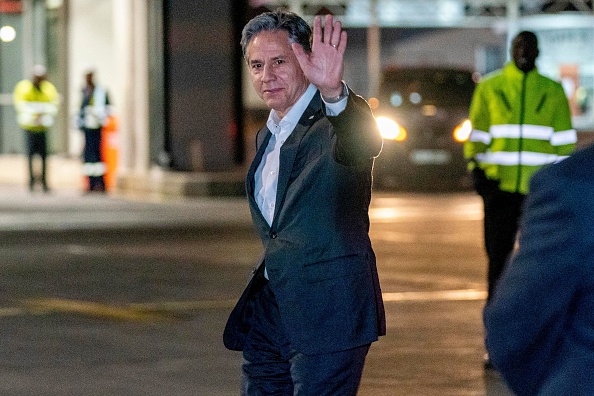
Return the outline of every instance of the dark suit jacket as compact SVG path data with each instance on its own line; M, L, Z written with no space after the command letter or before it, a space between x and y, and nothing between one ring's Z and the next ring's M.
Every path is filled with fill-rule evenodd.
M594 146L574 154L564 161L544 168L533 176L522 219L519 250L508 264L492 300L485 309L486 345L493 363L517 395L594 395Z
M271 134L265 127L257 135L257 153L248 173L246 187L254 225L263 242L264 248L263 262L267 270L270 285L275 295L287 335L296 351L306 354L325 353L348 349L370 343L385 333L385 316L374 255L368 234L369 227L368 208L371 196L373 158L381 151L382 141L370 108L362 98L350 93L345 111L335 118L324 115L324 107L318 92L308 106L296 127L281 149L277 196L273 224L269 226L260 211L254 198L254 175ZM250 282L228 321L224 336L225 345L230 349L242 350L245 335L249 328L249 294L254 282Z

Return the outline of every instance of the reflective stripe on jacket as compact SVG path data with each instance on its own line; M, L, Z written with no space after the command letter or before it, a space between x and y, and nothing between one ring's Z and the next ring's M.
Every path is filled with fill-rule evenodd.
M79 113L78 128L100 129L105 124L109 113L109 101L107 91L103 88L95 85L92 96L84 99Z
M530 177L544 165L563 160L575 149L577 135L572 126L569 105L562 86L558 83L538 73L536 69L525 74L512 63L508 63L504 68L491 74L477 85L470 109L470 119L474 128L464 147L466 159L474 159L485 172L488 178L499 181L499 188L504 191L527 194Z
M23 80L17 84L13 93L13 100L17 114L17 121L20 127L27 130L35 132L41 132L46 131L48 127L52 126L58 111L59 101L59 96L54 85L47 81L42 81L38 90L30 80Z

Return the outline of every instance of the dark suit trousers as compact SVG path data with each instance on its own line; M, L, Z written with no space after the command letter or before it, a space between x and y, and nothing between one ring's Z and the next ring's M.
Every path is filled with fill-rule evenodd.
M500 277L505 268L508 259L513 250L518 230L525 195L516 193L505 192L498 189L483 196L484 206L484 234L486 251L488 256L488 301L492 297Z
M286 337L275 297L267 283L263 288L254 295L254 307L250 331L247 336L243 353L244 357L241 396L263 396L267 395L282 396L310 396L338 395L343 396L356 395L359 385L369 345L334 353L315 355L304 355L295 351Z

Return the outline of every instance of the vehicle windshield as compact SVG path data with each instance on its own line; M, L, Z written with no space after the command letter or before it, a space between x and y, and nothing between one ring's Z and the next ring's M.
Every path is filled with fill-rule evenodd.
M386 72L381 87L380 98L383 103L390 103L392 107L407 108L431 105L438 107L452 107L469 106L474 88L471 72L448 70L430 70L420 69L418 70L398 70Z

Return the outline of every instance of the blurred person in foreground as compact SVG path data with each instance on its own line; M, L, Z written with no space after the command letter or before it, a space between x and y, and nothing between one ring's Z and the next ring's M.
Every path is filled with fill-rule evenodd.
M470 107L470 119L473 129L464 147L465 157L470 161L469 166L476 191L482 197L484 205L484 239L488 262L488 300L492 297L506 262L514 246L524 199L529 190L529 181L533 174L545 165L563 160L573 152L578 137L572 126L569 104L561 84L539 74L535 63L539 53L537 37L533 32L522 31L513 39L511 51L512 60L504 68L489 75L477 85ZM491 367L487 357L484 365Z
M244 27L241 43L254 88L271 110L266 126L259 131L256 138L257 153L247 176L247 194L254 224L263 242L264 252L245 291L231 314L224 332L224 343L230 350L243 350L242 381L241 395L356 395L366 356L372 342L385 333L385 316L374 254L368 234L369 226L368 208L371 196L371 173L374 159L381 151L382 139L369 106L342 81L347 35L340 23L327 15L323 29L320 15L314 19L313 31L302 18L290 12L277 11L258 15Z
M46 68L41 65L35 65L32 69L32 75L31 80L26 79L19 82L16 86L13 93L13 100L17 116L17 122L25 134L27 146L29 177L29 188L33 192L36 180L40 182L44 192L48 192L47 175L47 131L53 125L58 112L59 100L59 95L54 85L47 80ZM35 175L33 161L35 154L41 158L41 177Z
M594 146L590 146L558 164L551 165L536 173L532 179L522 219L518 251L514 254L502 276L494 295L485 308L486 345L494 366L517 395L594 395L594 175Z
M107 90L103 87L96 84L94 79L95 73L95 69L91 67L87 67L84 74L85 80L85 85L82 90L82 97L80 109L78 116L78 125L85 137L85 142L83 154L83 174L88 177L88 183L87 190L90 192L105 192L105 182L104 177L106 170L105 164L102 160L101 153L101 149L102 129L105 124L110 113L110 103Z

